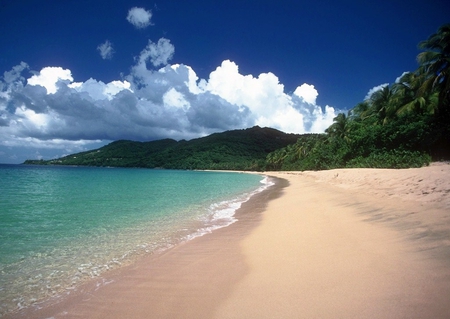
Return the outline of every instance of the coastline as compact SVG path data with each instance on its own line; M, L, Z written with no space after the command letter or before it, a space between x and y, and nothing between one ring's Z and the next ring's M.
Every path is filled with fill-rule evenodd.
M0 188L2 192L0 201L2 205L0 230L2 251L0 273L0 317L41 303L76 290L86 282L101 278L102 274L132 263L146 255L154 254L234 222L234 211L253 194L259 192L270 184L260 175L213 173L205 172L95 168L35 167L9 167L0 171L5 183Z
M135 264L111 272L103 277L103 284L93 282L59 304L11 318L248 318L450 318L448 298L450 294L450 219L447 207L450 189L450 165L407 170L338 170L319 172L267 172L266 175L278 178L276 185L254 196L236 212L238 222L177 246L159 255L146 258ZM418 184L416 194L411 198L401 192L402 187ZM440 195L430 200L423 200L429 193L424 182L434 188L431 193ZM435 184L442 178L445 184Z
M109 271L100 277L86 283L67 296L59 296L56 301L52 300L3 317L6 318L104 318L210 318L214 310L226 297L234 283L242 279L248 270L239 249L239 243L261 221L263 212L268 201L280 195L282 188L286 187L286 181L279 179L273 179L274 185L254 195L237 210L235 216L239 220L226 227L216 229L210 233L192 239L161 252L144 257L130 265ZM202 315L198 316L200 310Z

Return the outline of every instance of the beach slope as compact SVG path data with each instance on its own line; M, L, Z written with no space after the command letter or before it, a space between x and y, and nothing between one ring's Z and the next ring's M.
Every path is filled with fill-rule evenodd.
M222 304L217 313L217 318L450 318L450 166L445 164L434 165L418 169L396 170L349 169L315 172L291 172L271 174L288 180L289 184L282 197L269 203L262 222L240 245L251 271L236 287L231 296Z
M18 314L15 318L270 318L450 318L450 164L434 164L420 169L394 170L350 169L319 172L283 172L266 174L279 178L276 186L252 198L237 213L238 222L116 271L107 274L82 288L79 292L58 303L26 313Z

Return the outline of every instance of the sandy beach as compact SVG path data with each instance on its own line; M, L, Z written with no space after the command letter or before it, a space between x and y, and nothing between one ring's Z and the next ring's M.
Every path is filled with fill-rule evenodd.
M238 222L178 246L163 253L147 257L132 265L110 272L83 287L60 302L29 310L8 318L316 318L450 318L450 164L435 163L428 167L402 170L347 169L316 172L283 172L266 174L278 178L275 186L253 197L237 213Z

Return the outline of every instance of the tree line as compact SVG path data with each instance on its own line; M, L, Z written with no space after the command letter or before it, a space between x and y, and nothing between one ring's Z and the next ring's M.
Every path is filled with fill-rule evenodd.
M433 160L450 160L450 24L445 24L426 40L419 43L419 48L423 50L417 57L418 67L415 71L405 73L391 85L387 85L375 92L367 99L359 103L346 113L340 113L335 117L332 125L326 129L325 134L313 134L303 136L294 144L270 153L266 159L266 170L315 170L350 167L394 168L419 167L428 164Z

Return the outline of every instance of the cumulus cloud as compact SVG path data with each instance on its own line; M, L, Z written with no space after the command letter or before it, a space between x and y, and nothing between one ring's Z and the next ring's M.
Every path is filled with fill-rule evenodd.
M151 11L147 10L143 8L133 7L133 8L129 10L127 17L128 22L129 22L138 29L142 29L147 27L147 26L151 25L151 19L152 15Z
M58 148L72 148L92 142L126 139L145 141L164 138L189 139L220 131L250 127L255 125L272 127L286 132L297 133L323 132L332 122L337 113L331 105L322 107L316 104L318 93L314 86L305 83L296 88L293 93L287 93L276 75L270 72L257 75L241 74L237 64L228 60L223 61L206 79L199 79L192 67L181 64L167 64L175 51L170 41L164 38L155 43L150 41L137 58L128 75L119 80L106 83L92 78L82 82L76 82L70 70L57 67L46 67L30 76L26 76L27 65L22 63L4 74L0 81L0 146L22 146Z
M123 90L130 90L130 83L126 81L113 81L106 84L101 81L95 80L91 78L84 82L77 82L69 84L68 87L72 88L76 91L80 93L86 92L93 100L101 101L105 99L112 100L116 94Z
M148 44L141 52L138 58L138 64L145 64L150 58L151 63L156 67L160 65L166 65L170 59L172 59L175 50L173 45L170 42L170 40L164 38L160 38L157 43L153 43L150 39Z
M304 84L296 89L292 95L285 93L284 89L284 85L280 83L278 77L272 73L263 73L256 77L249 75L243 75L239 73L238 66L233 62L226 60L216 70L211 73L208 81L200 81L199 85L202 89L218 95L231 103L239 106L248 108L254 118L254 125L273 127L288 132L298 133L313 132L323 132L325 128L330 125L335 114L334 108L330 107L326 107L322 110L320 106L316 105L316 98L318 94L312 85Z
M374 93L381 90L387 86L389 86L389 83L386 83L376 86L369 90L364 99L365 100L369 100Z
M305 102L311 104L316 104L316 99L318 95L317 91L314 87L314 85L309 85L305 83L295 89L294 94L300 98Z
M106 41L98 46L97 49L99 51L100 55L104 60L107 59L109 60L112 59L114 52L114 50L112 44L109 40L106 40Z
M42 69L39 73L34 75L27 80L28 84L33 86L38 85L44 87L47 91L48 94L52 94L56 93L58 82L66 80L72 83L73 79L70 70L64 69L60 67L47 67Z
M21 83L24 79L24 78L21 74L23 70L27 69L30 67L25 62L21 62L19 65L15 66L9 71L5 71L4 74L3 79L3 83L8 84L10 84L17 83L18 80L20 80L18 83Z
M19 63L21 64L15 66L9 71L5 71L3 75L0 79L0 126L6 126L8 121L6 115L2 109L7 110L13 107L14 101L10 101L9 97L12 91L21 91L24 85L25 79L22 72L30 67L24 62Z

